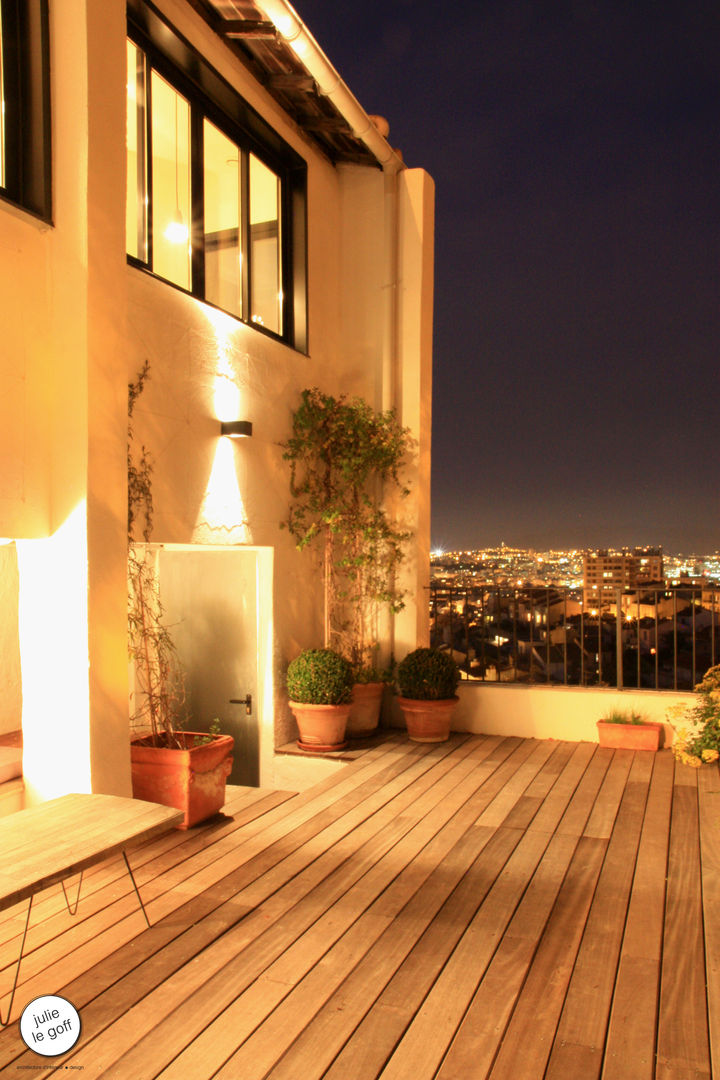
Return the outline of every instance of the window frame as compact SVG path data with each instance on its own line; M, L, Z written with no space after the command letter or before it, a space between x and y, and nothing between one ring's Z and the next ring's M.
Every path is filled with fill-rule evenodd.
M5 169L4 185L0 185L0 198L19 207L48 223L52 222L50 87L50 57L48 0L0 0L3 85L5 108L3 142Z
M307 352L307 257L306 244L307 164L175 28L145 0L128 0L127 38L145 54L145 178L148 203L146 213L146 260L127 253L128 263L220 310L226 310L205 297L204 178L204 123L206 119L237 146L246 165L252 153L278 176L281 182L280 226L282 287L282 330L281 334L251 320L250 309L252 274L250 254L249 200L247 189L249 167L242 170L245 188L242 201L242 314L227 312L229 316L302 352ZM153 271L152 142L151 86L153 69L190 103L191 285L189 291Z

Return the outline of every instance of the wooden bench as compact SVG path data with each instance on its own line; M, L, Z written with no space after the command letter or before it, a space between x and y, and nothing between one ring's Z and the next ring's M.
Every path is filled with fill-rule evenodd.
M13 814L0 820L0 911L28 899L27 916L6 1018L0 1017L0 1027L9 1022L35 893L59 882L64 884L64 880L117 853L121 852L148 926L150 923L127 859L126 850L174 827L183 820L183 812L163 805L117 796L93 794L70 794ZM79 885L78 898L73 908L65 895L69 913L75 914L79 898Z

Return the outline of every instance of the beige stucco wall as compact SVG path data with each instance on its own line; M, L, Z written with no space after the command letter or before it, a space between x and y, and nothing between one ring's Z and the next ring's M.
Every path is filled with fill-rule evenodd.
M0 534L19 539L19 614L23 685L24 772L30 799L46 798L70 789L128 793L125 565L125 477L126 369L122 346L124 313L124 165L125 5L119 0L67 0L61 5L50 5L53 227L4 204L0 206L0 277L2 281L4 343L0 353L0 450L6 484L0 488Z
M533 738L597 742L596 722L613 710L636 711L651 721L663 723L666 728L666 743L672 743L672 730L667 720L667 710L675 705L687 705L692 702L693 694L649 691L618 690L606 688L553 687L503 684L471 684L463 681L458 688L459 702L452 719L452 730Z
M21 726L22 704L22 691L18 634L18 603L19 581L16 549L14 544L1 544L0 549L0 734L17 731Z
M411 476L413 492L404 509L421 539L407 567L408 590L415 596L429 542L429 415L432 297L432 184L422 171L408 170L395 177L371 168L332 166L187 4L178 0L158 0L160 9L308 163L309 350L307 356L197 301L126 263L124 235L125 163L125 0L67 0L51 6L54 225L50 226L0 203L0 281L3 310L3 343L0 349L0 535L18 539L20 577L18 613L25 693L23 718L28 786L36 799L73 789L129 793L126 639L126 386L148 359L152 377L136 409L135 435L154 455L155 542L244 543L272 550L273 666L277 721L271 738L282 743L295 732L282 695L285 664L303 647L321 643L321 580L310 555L297 553L279 524L287 512L288 479L281 448L302 388L316 386L331 394L361 394L377 408L396 407L421 448ZM231 444L219 438L223 390L236 393L235 416L253 421L254 438ZM424 598L403 617L402 642L423 631ZM58 764L63 732L70 733L76 764L64 778ZM398 628L388 626L388 649Z

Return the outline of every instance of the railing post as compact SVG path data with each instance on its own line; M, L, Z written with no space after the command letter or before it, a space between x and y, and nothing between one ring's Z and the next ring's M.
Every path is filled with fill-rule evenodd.
M616 592L616 685L619 690L623 690L623 651L622 628L622 592L619 588Z

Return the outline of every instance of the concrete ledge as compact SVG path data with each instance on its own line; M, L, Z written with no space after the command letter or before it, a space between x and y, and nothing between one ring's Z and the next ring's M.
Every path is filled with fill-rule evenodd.
M463 682L458 687L459 702L453 717L452 730L517 737L598 742L596 721L613 709L635 710L651 721L663 723L665 730L665 745L672 743L672 729L667 720L667 711L673 704L690 705L695 695L689 692L681 693L647 690L642 691L605 688L561 687L539 685Z

